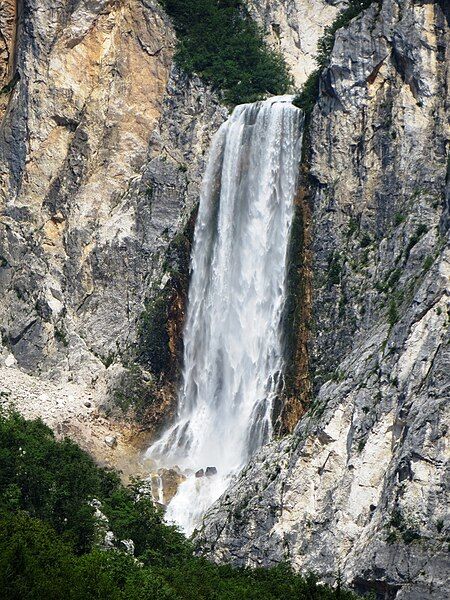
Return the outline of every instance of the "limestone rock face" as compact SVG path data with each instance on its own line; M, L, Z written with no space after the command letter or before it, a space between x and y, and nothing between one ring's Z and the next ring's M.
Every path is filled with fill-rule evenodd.
M449 364L450 274L448 166L449 130L450 17L448 3L387 0L372 6L338 33L329 68L322 74L320 99L314 111L311 128L311 174L313 181L313 329L310 333L310 367L314 377L314 403L293 434L263 449L208 514L197 540L200 549L218 560L229 560L241 565L270 565L285 559L298 568L318 572L324 579L333 580L340 570L345 581L360 591L374 590L379 598L444 600L448 594L448 540L450 525L448 514L449 406Z
M8 101L8 90L13 84L14 58L17 16L17 11L16 0L4 0L0 6L0 118L4 111Z
M248 0L247 5L253 18L262 26L267 35L268 42L283 54L294 78L296 86L301 86L316 68L315 56L317 52L317 44L324 32L325 28L331 24L338 13L347 3L343 0Z
M21 78L10 92L0 134L0 198L2 212L0 277L2 344L16 358L18 366L34 374L92 382L136 340L137 325L148 290L163 277L161 253L192 211L210 138L226 114L202 83L182 76L173 68L174 34L170 24L156 1L136 0L127 3L105 0L58 3L41 1L28 3L19 19L15 69ZM8 70L6 54L1 68Z
M69 3L50 0L30 0L19 12L14 2L3 2L0 11L0 88L8 83L0 95L0 173L0 364L8 367L8 381L26 382L23 373L60 383L67 381L79 386L79 395L93 394L96 409L108 409L107 398L114 398L117 378L132 365L139 352L139 333L145 304L168 278L165 254L172 239L184 228L198 200L199 188L210 140L227 114L213 93L196 78L189 78L179 72L172 62L176 39L170 22L156 0L83 0ZM30 415L25 399L30 395L17 389L18 407ZM53 418L43 406L42 417L53 424ZM162 418L160 410L155 418L159 422Z

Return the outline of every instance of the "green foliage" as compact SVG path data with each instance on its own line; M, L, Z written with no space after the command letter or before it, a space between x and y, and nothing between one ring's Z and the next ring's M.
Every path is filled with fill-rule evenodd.
M64 539L71 542L76 550L81 552L91 547L94 540L95 528L93 517L93 510L88 504L88 500L94 496L102 497L119 484L118 476L103 469L98 469L81 449L67 438L61 442L56 442L52 433L41 421L26 421L16 413L7 418L0 416L0 506L13 507L25 510L32 516L48 521Z
M128 488L121 486L117 476L97 467L87 455L70 442L55 440L50 430L40 421L27 421L15 414L0 417L0 586L2 597L13 600L275 600L291 598L297 600L351 600L357 597L349 591L318 585L315 576L303 577L294 573L285 564L269 569L238 569L227 566L218 566L194 555L192 544L174 528L163 524L161 512L155 508L149 499L136 495L138 484ZM81 529L91 532L97 527L89 502L94 496L102 501L102 510L109 520L109 525L119 539L134 539L136 559L118 550L100 551L93 537L78 536Z
M415 235L419 240L428 230L428 226L422 223L418 225L415 234Z
M69 344L66 332L62 329L56 326L54 332L55 339L63 344L66 348Z
M405 252L405 263L408 259L412 249L419 241L424 234L428 231L428 227L422 223L417 226L416 230L413 235L410 239L406 247Z
M357 230L358 232L359 227L358 222L352 217L350 217L348 228L346 235L347 239L350 239Z
M329 262L329 267L328 271L329 281L333 284L339 284L341 279L342 266L339 254L338 253L334 253L331 258Z
M364 233L361 239L360 244L362 248L366 248L372 243L372 239L368 233Z
M394 226L397 227L404 222L405 222L406 218L405 215L400 212L396 212L394 216Z
M401 538L405 544L410 544L415 540L420 539L421 536L415 523L407 521L399 509L393 511L391 519L388 525L392 530L388 537L388 543L393 543L397 541Z
M388 310L388 322L391 327L398 321L399 315L397 305L395 299L391 299Z
M274 95L286 93L293 82L282 55L268 47L260 30L248 15L243 0L161 0L164 9L172 18L179 40L176 58L179 65L189 73L196 73L215 88L222 91L224 100L231 105L258 100L269 94Z
M374 285L378 292L383 293L388 292L394 290L397 285L398 284L402 274L402 270L400 268L396 268L389 271L384 282L378 282ZM396 299L400 301L402 298L403 293L401 290L397 290L396 295Z
M121 487L115 490L103 503L102 510L107 516L116 535L122 539L131 538L135 545L135 555L148 564L157 565L177 564L180 560L190 557L191 548L186 539L174 528L165 526L162 522L162 512L156 508L148 497L138 497L138 486L129 488Z
M0 95L6 95L12 92L16 86L20 79L20 75L18 71L16 71L14 75L10 81L0 89Z
M22 511L15 513L0 510L0 588L4 598L11 600L39 599L44 598L51 600L65 597L69 598L70 584L66 576L71 567L71 562L74 557L73 552L69 545L63 542L61 538L49 524L37 519Z
M428 255L424 260L423 265L423 271L425 271L425 272L429 270L433 264L434 261L432 256Z
M150 407L161 401L159 394L158 386L137 363L131 363L122 373L117 379L114 392L114 397L115 403L124 414L131 408L136 419L140 422L145 421L146 416Z
M157 297L152 300L147 302L145 309L141 316L140 327L139 332L141 352L141 358L150 365L152 372L158 376L164 373L170 363L171 357L169 343L168 320L169 316L170 290L167 286Z
M297 107L303 110L307 117L311 114L318 97L320 76L320 69L317 69L310 74L303 86L301 92L296 95L292 103Z
M401 269L397 268L391 272L389 276L386 284L388 289L394 288L399 281L401 277L402 272Z

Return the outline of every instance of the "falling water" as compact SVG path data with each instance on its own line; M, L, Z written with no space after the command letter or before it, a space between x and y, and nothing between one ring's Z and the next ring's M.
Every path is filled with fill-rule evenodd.
M300 156L303 116L291 103L291 97L278 97L262 102L238 106L219 130L214 139L204 180L195 232L188 309L184 337L184 370L176 422L147 452L159 465L179 467L192 473L180 487L167 509L166 518L178 524L187 534L191 533L208 507L224 492L231 477L244 466L253 452L270 438L272 405L281 384L282 360L280 325L285 297L286 259ZM217 474L211 477L196 478L192 472L208 466L216 466Z

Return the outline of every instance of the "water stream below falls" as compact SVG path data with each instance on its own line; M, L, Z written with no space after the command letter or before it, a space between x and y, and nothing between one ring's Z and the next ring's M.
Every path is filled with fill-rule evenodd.
M195 231L188 307L184 335L184 368L176 421L146 453L159 466L178 466L189 474L167 507L166 520L177 524L189 535L199 523L204 512L225 490L231 477L241 469L255 450L270 439L272 431L271 415L273 402L280 388L283 363L281 333L281 321L286 289L286 261L301 150L303 114L291 104L292 97L277 97L266 101L237 106L230 117L220 128L214 138L204 179ZM195 472L210 466L218 470L213 476L196 477Z

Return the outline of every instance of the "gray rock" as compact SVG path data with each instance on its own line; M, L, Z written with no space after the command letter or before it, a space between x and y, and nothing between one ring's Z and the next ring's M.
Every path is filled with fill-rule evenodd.
M2 345L12 353L21 369L44 378L93 384L110 379L108 366L126 364L139 353L139 327L145 303L159 290L169 268L165 254L172 239L182 231L196 204L209 141L227 114L213 93L196 78L187 78L172 64L175 40L172 26L156 0L131 2L124 9L113 2L83 0L69 4L33 0L22 16L21 32L15 53L21 78L9 98L0 133L0 194L4 217L0 226L0 319L2 326ZM108 388L107 396L114 402L115 390ZM97 56L108 48L101 62Z
M263 28L266 33L268 42L275 48L282 53L290 69L297 87L303 84L307 78L317 67L315 59L318 41L322 36L326 27L331 24L341 8L346 5L344 0L336 0L331 2L327 0L248 0L247 4L251 15Z
M109 435L110 436L106 436L104 439L105 444L111 448L115 448L117 445L117 439L115 436Z
M103 541L102 548L104 550L111 550L115 548L116 537L115 536L113 531L109 530L110 531L106 531Z
M4 362L6 367L12 367L16 365L17 363L17 362L13 354L8 354Z
M130 555L134 556L135 549L135 545L133 541L134 540L128 539L124 540L121 540L120 543L125 549L125 552Z

